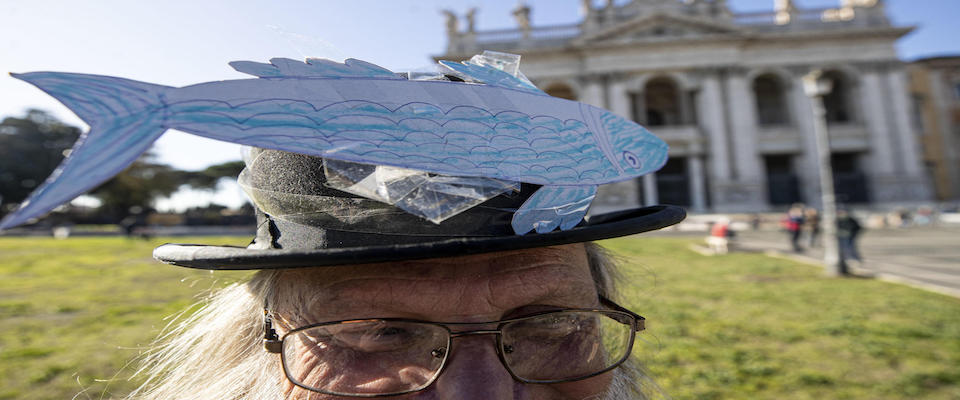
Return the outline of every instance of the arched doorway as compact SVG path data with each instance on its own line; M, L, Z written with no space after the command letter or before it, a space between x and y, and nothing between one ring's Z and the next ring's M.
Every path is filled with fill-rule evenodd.
M823 73L822 78L832 81L832 89L829 94L825 95L823 98L824 107L826 112L825 116L827 123L847 123L854 122L853 110L851 101L853 97L851 92L853 88L852 82L844 73L834 70Z
M658 77L647 82L644 88L643 97L645 125L650 126L659 126L680 125L682 122L681 93L679 87L674 80L668 77Z
M757 117L757 121L760 126L776 126L789 124L789 116L784 87L780 79L776 75L770 74L763 74L754 79L752 87L756 103Z

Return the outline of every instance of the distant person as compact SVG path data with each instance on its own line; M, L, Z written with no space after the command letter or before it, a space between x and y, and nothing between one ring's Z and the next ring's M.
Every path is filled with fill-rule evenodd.
M758 215L757 213L751 215L750 220L750 225L752 230L755 231L759 230L763 222L763 220L759 213Z
M900 228L910 227L912 221L912 217L911 212L905 209L898 210L898 214L900 221Z
M840 209L837 213L837 233L841 255L841 258L846 261L852 259L862 264L862 259L857 248L856 240L862 229L858 221L846 210Z
M804 224L808 234L808 247L812 248L816 247L819 236L821 230L820 225L820 218L818 210L812 207L807 207L804 212L804 216L805 220Z
M933 221L933 209L928 206L921 206L917 211L914 219L914 223L919 226L923 226L930 225Z
M789 240L793 251L798 253L804 251L800 244L800 239L802 232L802 228L804 224L804 206L798 203L791 206L781 222L782 227L787 231Z
M734 236L734 232L730 228L730 218L723 217L713 224L710 230L710 234L707 238L706 241L711 250L715 254L727 254L729 250L729 245L731 240Z

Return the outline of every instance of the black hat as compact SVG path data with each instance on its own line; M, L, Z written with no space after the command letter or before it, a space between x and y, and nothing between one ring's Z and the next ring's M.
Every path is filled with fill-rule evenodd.
M155 249L153 255L161 262L192 268L222 270L268 269L343 265L457 256L583 242L624 236L658 229L678 223L685 218L685 211L680 207L660 205L590 216L573 229L515 235L510 223L514 212L540 186L522 183L519 191L497 196L437 224L390 205L328 187L322 158L274 150L253 149L246 170L241 174L240 182L257 207L257 235L248 247L183 244L165 244Z

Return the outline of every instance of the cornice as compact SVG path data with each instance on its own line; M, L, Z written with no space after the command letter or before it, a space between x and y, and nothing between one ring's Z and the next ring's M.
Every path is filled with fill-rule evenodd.
M499 51L514 52L529 56L546 55L564 53L568 54L573 53L578 57L589 57L592 53L614 49L638 49L673 45L680 46L695 45L730 44L741 46L751 45L756 43L769 44L773 41L791 42L802 41L820 41L834 38L847 40L860 38L873 39L882 38L897 39L912 31L915 27L895 27L869 28L856 27L847 29L835 29L815 31L767 32L738 33L734 34L717 34L694 36L659 38L652 40L634 40L627 42L606 41L586 43L572 41L562 45L525 48L518 47L512 48L500 48ZM467 54L448 54L432 56L434 60L446 59L451 60L463 60L472 56L474 52Z
M573 39L572 42L578 45L583 45L597 41L601 42L604 40L614 38L624 33L646 25L653 25L659 22L670 21L689 26L694 26L712 29L726 32L728 34L745 32L744 28L740 26L731 24L721 23L711 20L694 17L683 16L659 12L651 14L639 16L636 18L608 27L599 30Z

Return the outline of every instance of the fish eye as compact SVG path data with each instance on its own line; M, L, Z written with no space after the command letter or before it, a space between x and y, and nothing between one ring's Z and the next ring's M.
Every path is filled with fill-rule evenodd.
M634 168L638 168L641 166L641 162L639 158L633 153L628 151L623 151L623 157L624 161L629 165Z

